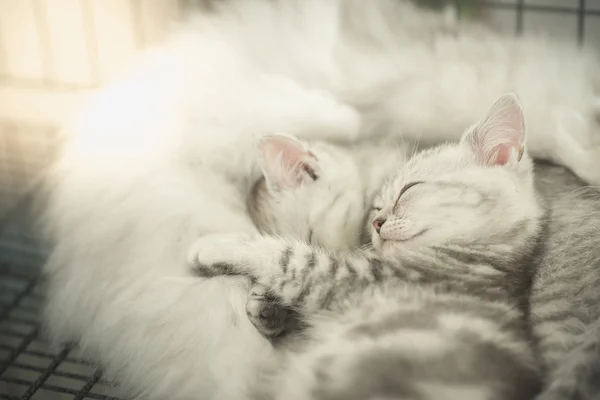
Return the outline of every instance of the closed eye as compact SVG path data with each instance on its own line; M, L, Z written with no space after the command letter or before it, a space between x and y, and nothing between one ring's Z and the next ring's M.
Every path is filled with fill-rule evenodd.
M402 195L409 189L419 184L424 183L423 181L415 181L407 184L402 188L394 204L394 207L392 208L395 208Z

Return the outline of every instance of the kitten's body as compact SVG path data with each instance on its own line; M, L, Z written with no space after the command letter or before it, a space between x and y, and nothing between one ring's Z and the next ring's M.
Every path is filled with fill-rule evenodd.
M431 253L409 251L395 258L328 253L294 242L286 243L265 239L249 245L247 255L261 253L270 255L261 257L249 256L251 266L237 270L233 267L231 273L246 271L269 289L269 293L280 305L294 309L309 327L299 338L288 339L279 360L264 373L267 384L266 392L276 399L325 399L329 400L390 399L531 399L541 388L541 369L532 346L525 308L516 299L525 299L524 294L516 295L514 289L528 287L522 272L509 269L526 265L532 260L515 258L505 265L504 255L474 254L461 247L431 249ZM290 261L284 274L279 271L258 271L289 255ZM242 260L242 249L218 244L218 249L239 253L228 259ZM261 393L257 398L270 398Z
M542 234L540 220L543 214L533 189L531 160L523 153L524 127L519 105L513 97L507 96L498 101L483 120L464 136L460 144L432 149L415 156L384 185L373 203L377 210L373 222L373 242L376 251L343 253L313 247L305 243L269 237L240 239L230 235L201 238L190 254L196 272L204 276L246 274L253 279L254 285L247 307L250 319L265 334L277 334L277 324L285 326L287 317L297 313L301 321L307 324L307 342L285 357L280 371L267 391L274 399L478 399L529 400L541 390L542 375L529 322L529 293ZM290 310L290 315L282 314L281 307Z
M550 209L546 249L542 255L532 290L532 319L534 330L540 341L540 350L546 364L548 373L548 387L539 400L595 399L600 397L600 329L600 258L599 242L600 224L600 193L596 188L585 187L583 183L562 167L541 164L536 166L536 186Z

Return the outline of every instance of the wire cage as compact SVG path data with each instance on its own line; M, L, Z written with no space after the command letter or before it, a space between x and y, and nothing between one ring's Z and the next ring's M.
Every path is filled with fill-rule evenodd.
M139 0L32 0L28 2L0 0L0 399L16 400L21 399L67 400L74 399L116 399L114 385L103 380L100 367L78 357L76 346L65 346L60 352L52 352L44 345L38 321L43 295L39 274L46 252L36 239L34 203L41 172L51 163L56 148L57 126L93 88L100 86L118 70L120 63L157 40L163 35L172 20L184 17L194 7L202 6L208 0L174 0L150 2ZM600 49L600 0L413 0L423 6L430 7L455 6L460 18L482 18L502 31L518 33L537 31ZM79 40L60 41L67 36ZM108 22L111 29L102 29Z

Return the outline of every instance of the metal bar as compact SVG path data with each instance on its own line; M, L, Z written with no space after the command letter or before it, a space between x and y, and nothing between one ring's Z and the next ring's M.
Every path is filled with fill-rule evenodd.
M21 272L15 270L15 268L11 268L9 264L5 262L1 262L0 265L0 275L3 275L12 277L24 280L29 282L33 279L37 279L35 278L37 277L31 274L25 274Z
M2 376L5 372L21 353L33 340L37 335L37 329L34 329L19 345L16 349L8 348L12 351L9 357L7 358L2 366L0 366L0 379L2 379Z
M569 14L578 14L579 12L578 7L552 6L548 6L533 4L523 4L522 9L524 11L542 12L546 13ZM481 4L482 7L494 9L514 10L519 5L503 3L498 2L486 1ZM600 17L600 10L587 9L585 12L585 16L590 17L588 16Z
M100 370L96 370L90 380L88 380L84 386L81 389L79 393L77 393L73 400L81 400L85 398L89 393L95 384L99 382L101 378L102 374Z
M50 364L46 369L26 391L22 396L20 400L28 400L32 398L34 394L38 391L45 382L67 356L70 352L70 348L65 348L55 357Z
M516 10L517 13L516 18L516 31L517 35L521 35L523 33L524 15L524 7L525 5L524 0L519 0L517 1Z
M136 45L138 49L143 49L147 43L147 39L145 33L143 17L142 5L140 0L129 0L129 8L131 16L132 21L131 26L134 32L134 36L136 41Z
M460 0L455 0L454 2L454 6L456 10L458 20L459 19L461 18L462 6L462 1Z
M99 51L97 46L95 28L93 9L90 0L83 0L81 3L81 7L84 23L86 46L88 57L88 62L90 75L89 77L91 85L97 85L100 81L101 77L101 73L99 69Z
M49 384L41 384L38 389L44 389L60 393L70 394L75 396L82 392L76 390ZM0 381L26 386L32 383L22 379L10 377L0 377ZM88 392L84 398L99 400L105 400L115 398ZM19 400L30 399L30 397L20 397Z
M10 316L9 315L8 320L16 322L23 324L26 324L36 326L38 325L39 321L33 319L25 318L21 317L23 316Z
M37 283L37 279L32 279L22 292L16 296L10 304L8 304L8 308L0 314L0 321L5 319L9 315L12 310L16 308L19 304L33 289Z
M577 36L579 46L583 45L585 32L586 8L586 0L579 0L578 16L577 29Z
M43 77L43 81L46 85L51 83L55 75L54 67L55 65L50 37L50 31L45 11L39 0L32 0L32 7L36 28L37 37L40 44L42 55Z
M58 371L54 371L53 374L57 376L76 380L85 381L91 379L90 376L80 374ZM17 362L13 362L11 367L24 370L42 373L46 371L46 368L38 367L25 364Z
M15 331L11 329L8 329L0 328L0 335L8 336L13 337L22 338L26 338L28 335L28 333L26 333Z

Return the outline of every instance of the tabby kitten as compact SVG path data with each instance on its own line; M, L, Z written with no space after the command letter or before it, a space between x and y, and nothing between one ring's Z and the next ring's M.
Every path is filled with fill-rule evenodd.
M541 374L528 323L528 293L540 239L542 210L533 187L532 161L524 151L525 124L518 98L507 94L495 103L485 118L465 134L459 144L442 146L419 153L383 186L375 201L372 235L373 249L354 252L329 251L301 242L272 237L244 238L228 235L214 235L199 239L189 255L195 273L202 276L247 275L255 282L246 307L250 319L260 331L269 336L281 334L294 316L307 324L306 339L282 350L280 364L273 368L277 375L263 389L275 399L504 399L509 400L530 399L540 390Z

